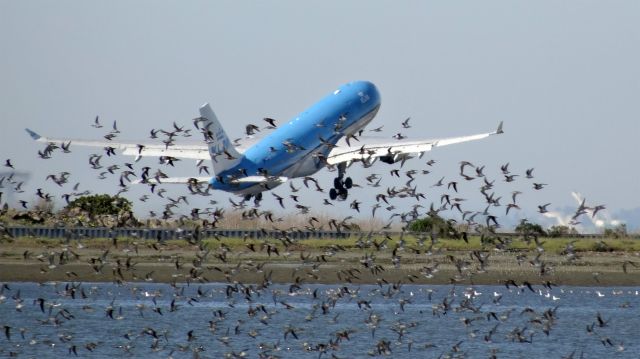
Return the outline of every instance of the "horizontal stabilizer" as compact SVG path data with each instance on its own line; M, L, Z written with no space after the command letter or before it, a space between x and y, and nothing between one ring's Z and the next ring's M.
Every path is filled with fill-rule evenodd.
M282 177L274 176L270 177L258 176L247 176L249 177L244 177L235 179L230 182L237 183L283 183L287 181L289 179L286 177Z
M199 183L197 184L205 183L209 183L210 177L170 177L166 178L161 178L159 181L155 178L149 178L144 181L142 180L136 180L131 183L135 184L147 183L154 184L178 184Z

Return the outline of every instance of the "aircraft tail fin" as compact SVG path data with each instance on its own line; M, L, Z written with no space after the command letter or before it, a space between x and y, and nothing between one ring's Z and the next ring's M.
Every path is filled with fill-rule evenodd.
M205 140L208 146L213 165L214 172L218 174L233 167L241 161L242 156L235 148L229 139L213 111L208 103L200 107L200 113L201 117L199 126L204 134Z

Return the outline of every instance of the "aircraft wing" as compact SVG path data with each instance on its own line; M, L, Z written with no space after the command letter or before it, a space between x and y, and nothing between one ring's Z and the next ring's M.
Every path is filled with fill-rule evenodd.
M332 149L327 158L327 164L333 165L345 162L358 161L362 161L366 163L371 163L379 158L386 162L391 163L409 158L415 155L421 156L426 152L436 147L483 139L490 136L503 133L502 126L502 121L494 132L458 137L454 137L438 139L414 140L402 140L390 141L387 139L360 137L358 138L359 142L351 141L351 147L343 140L338 142L338 146Z
M107 141L72 139L65 138L61 139L49 138L41 136L30 129L25 129L34 140L45 143L53 143L59 146L66 145L69 143L73 146L79 146L103 148L110 147L121 150L123 155L139 157L149 156L153 157L168 156L178 158L187 158L201 160L206 160L211 158L208 152L207 146L204 142L201 144L193 144L189 145L175 144L167 147L163 144L135 143L130 143Z

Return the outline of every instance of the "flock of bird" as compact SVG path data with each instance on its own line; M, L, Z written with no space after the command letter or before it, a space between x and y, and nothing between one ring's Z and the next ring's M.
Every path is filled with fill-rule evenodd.
M381 184L384 175L372 173L366 177L366 185L374 191L381 189L375 196L376 202L371 209L373 218L380 207L390 212L389 222L398 216L401 227L425 214L436 214L449 210L448 218L462 217L460 223L474 228L480 224L489 229L499 227L499 214L493 213L499 206L505 209L505 215L520 208L517 199L524 189L515 190L508 194L511 200L507 204L505 199L494 191L497 178L490 180L485 173L485 165L475 165L467 161L460 161L459 177L447 180L443 177L433 183L427 191L446 186L447 192L441 194L439 201L432 198L427 206L427 192L419 191L417 183L425 183L435 161L430 159L422 169L403 170L404 161L396 168L390 169L389 174L393 183L384 190ZM94 153L89 156L88 162L91 169L97 172L97 178L101 180L116 179L118 188L116 196L126 193L134 180L148 185L149 193L139 197L138 201L145 202L153 195L164 199L167 188L158 188L163 178L167 178L166 169L173 167L180 159L169 156L160 156L157 169L150 166L140 166L134 161L105 164L105 158L116 157L116 147L104 146L104 153ZM467 200L458 195L458 187L467 182L480 182L478 189L487 206L482 212L463 208L463 202ZM168 149L180 137L192 137L191 130L174 123L170 130L152 129L149 138L160 140ZM304 215L312 208L300 202L297 188L291 180L289 184L290 193L287 197L271 191L280 207L285 208L285 199ZM203 220L204 226L215 226L221 209L210 207L201 208L193 207L190 212L192 219ZM186 214L175 213L181 198L175 199L168 197L161 214L154 210L150 211L149 216L168 220L176 218L189 219ZM571 219L570 225L575 226L579 224L581 215L590 214L593 218L600 211L605 209L605 205L587 206L583 200ZM70 154L72 142L62 143L48 143L44 149L38 151L39 158L50 159L56 150ZM0 188L6 188L15 193L24 193L23 182L13 181L13 175L0 177ZM45 181L50 181L64 188L69 183L71 174L67 171L47 175ZM506 183L514 183L521 174L511 172L508 162L500 166L499 179ZM68 204L71 199L88 194L88 191L78 191L80 183L76 183L70 190L59 195ZM388 203L394 198L401 200L410 197L417 199L410 211L402 212L401 207ZM188 183L190 195L213 196L211 189L195 183ZM535 191L543 189L547 184L535 181L533 174L534 168L526 169L524 177L531 182L527 185ZM318 180L309 176L303 178L302 182L307 189L312 182L314 191L325 192ZM43 200L49 202L55 200L55 196L38 187L35 194L37 201ZM108 141L115 139L120 133L115 120L110 130L102 136ZM213 175L208 167L201 159L196 165L198 174ZM228 200L234 209L246 210L251 205L244 201ZM246 135L252 135L261 130L256 124L247 124ZM354 198L348 205L359 214L362 201ZM265 118L267 125L263 130L277 128L276 120ZM273 218L273 212L251 210L253 214ZM36 204L25 200L20 200L21 209L28 209ZM545 214L550 203L538 205L538 213ZM207 135L206 130L198 125L200 117L193 120L196 129ZM91 126L99 129L104 127L97 116ZM11 159L6 159L5 167L15 169ZM405 129L411 128L408 117L401 125ZM322 205L331 206L333 202L325 198ZM215 200L210 200L211 206L219 203ZM406 138L401 134L396 134L396 138ZM243 139L238 138L233 142L237 144ZM369 131L380 132L381 127ZM255 208L259 208L259 201L255 201ZM402 177L407 179L402 186ZM354 187L363 187L356 183ZM139 144L141 150L145 145Z
M7 318L0 318L6 341L0 348L1 355L19 356L21 348L12 344L64 346L70 356L89 356L100 351L104 340L80 342L66 328L86 315L94 316L98 314L108 322L121 322L133 316L141 318L137 328L117 334L115 347L124 354L134 355L137 345L172 356L187 352L195 357L207 356L206 334L224 348L225 357L245 358L253 351L238 348L252 347L260 358L274 358L287 355L286 348L295 345L320 357L342 357L340 350L358 336L367 349L362 353L350 353L343 357L393 355L399 350L426 350L428 356L455 357L475 356L465 348L468 342L487 344L487 357L498 357L500 353L493 342L532 343L539 337L549 337L562 317L556 285L547 278L554 268L544 257L544 247L534 232L524 237L536 243L536 255L532 259L521 253L516 258L519 264L527 264L537 269L542 284L507 279L503 283L509 295L529 295L547 298L553 304L543 311L525 308L515 313L515 304L502 311L501 302L504 294L496 292L491 296L482 296L475 287L458 284L491 269L492 252L508 251L511 240L496 234L500 216L521 209L518 200L525 188L502 195L495 193L496 182L521 183L524 176L526 187L538 192L548 185L535 180L533 167L521 174L512 172L509 162L502 165L497 178L490 179L485 166L462 160L457 177L427 181L436 161L430 159L421 170L403 169L403 163L390 170L389 175L369 174L362 185L375 201L367 218L381 219L380 227L360 234L355 245L363 254L355 264L337 268L336 278L321 278L319 269L339 259L345 248L338 243L329 243L316 257L304 253L290 236L291 231L354 230L357 217L365 215L362 197L346 201L353 215L321 221L314 213L312 206L302 203L301 187L324 193L320 181L312 177L304 177L301 184L288 183L289 195L282 195L282 189L272 191L273 207L294 210L306 220L303 228L281 227L287 221L274 210L263 210L261 201L229 200L230 206L248 221L261 220L280 233L277 239L246 243L244 254L261 253L294 261L298 250L300 261L291 268L291 283L287 286L274 285L268 261L245 260L222 241L217 249L206 248L199 231L218 226L225 215L225 207L189 208L191 197L184 195L172 197L167 188L157 183L147 183L149 192L138 198L142 203L153 197L165 201L161 210L148 212L150 217L185 225L196 222L198 226L188 238L194 249L191 264L175 256L173 281L168 291L145 289L145 283L154 281L153 271L142 274L135 266L137 247L124 251L115 238L110 248L96 256L85 253L79 241L76 247L46 248L42 254L24 253L25 261L36 255L37 260L48 264L41 271L60 270L70 263L87 263L95 274L112 273L113 282L129 290L135 302L135 310L113 300L103 308L94 303L98 295L107 295L94 286L74 281L77 274L67 271L68 283L56 283L50 297L37 297L32 303L25 301L20 292L5 284L0 290L0 308L12 302L17 313L29 311L38 313L37 323L53 328L58 338L27 337L33 329L6 324ZM179 159L164 156L155 168L131 162L105 164L105 159L116 158L115 148L107 146L103 152L90 154L88 164L100 180L115 179L119 196L128 191L134 179L167 178L164 168L174 166ZM492 244L491 248L441 256L437 233L409 233L407 225L417 219L436 214L462 229L457 233L464 242L475 230ZM168 327L156 328L154 322L214 299L221 300L225 306L193 317L193 322L205 319L206 329L195 327L180 337ZM445 320L451 316L460 320L449 325L463 328L467 336L448 346L437 345L421 337L418 327L426 325L419 315ZM450 290L440 290L439 299L435 300L437 290L419 288L419 293L406 290L406 286L420 277L434 278L443 266L455 267ZM606 333L613 324L598 312L585 326L587 334L614 351L624 352L624 344ZM80 183L71 186L71 173L64 171L47 175L45 179L65 191L59 196L67 202L91 192L80 190ZM402 269L404 256L409 253L421 256L420 270L399 280L386 280L386 272L389 267L383 259L389 257L391 268ZM174 123L170 130L152 129L149 137L162 141L169 148L179 137L191 137L191 130ZM458 190L470 183L479 183L479 192L486 203L484 210L469 210ZM73 142L59 144L51 143L37 153L40 158L50 160L56 152L70 153ZM25 193L25 184L8 175L0 179L0 186L16 194ZM595 216L605 205L587 206L583 201L576 210L572 224L578 224L582 215ZM216 289L203 287L209 273L223 274L227 283ZM376 308L381 301L393 307L392 313L404 319L383 318ZM187 188L192 196L212 197L211 190L192 183ZM365 274L373 276L377 285L364 292L357 284ZM40 187L34 192L39 201L52 202L57 197ZM580 260L571 241L562 255L569 262ZM417 188L426 181L429 190L445 190L435 202L431 195ZM22 213L37 212L36 203L19 200ZM103 137L109 142L121 134L115 122ZM259 280L252 284L240 282L239 275L251 271ZM315 287L304 282L336 281L344 283L334 287ZM337 329L322 339L313 328L319 325ZM413 311L412 317L402 315L418 303L429 305L430 311ZM396 224L402 227L402 236L396 241L386 234ZM246 125L247 136L262 131L259 125ZM277 338L265 334L266 327L281 328ZM624 261L624 274L638 266L634 261ZM208 166L198 161L197 172L210 174ZM276 120L265 118L267 130L277 127ZM323 199L322 206L336 206L338 201ZM162 243L151 243L148 247L161 252ZM538 205L538 212L545 213L550 203ZM518 317L518 324L506 330L513 317ZM298 298L304 298L310 305L296 305ZM4 166L14 170L14 163L8 158ZM415 245L406 244L408 236L414 236ZM103 128L97 116L92 127ZM407 118L401 125L406 129L411 127ZM569 350L564 357L573 358L576 353ZM208 200L211 206L220 205L216 200ZM393 182L384 189L382 180ZM354 318L364 318L360 324ZM394 138L406 137L399 133Z
M75 282L42 284L38 289L16 284L3 284L0 290L0 310L4 336L0 341L0 355L14 357L37 353L39 357L145 356L184 357L271 358L307 356L339 358L373 356L461 358L474 357L513 357L514 353L527 357L527 353L546 353L544 345L562 342L563 331L571 331L571 337L588 342L580 345L565 338L562 353L556 353L563 358L594 357L594 352L603 351L607 356L625 353L625 343L617 338L616 321L598 311L590 315L571 314L560 298L591 300L600 297L636 297L635 303L617 300L618 309L630 311L637 302L638 293L612 290L610 294L587 290L559 290L553 286L545 287L507 281L504 288L493 287L489 293L479 292L477 287L445 286L420 287L396 283L373 285L355 285L316 286L299 281L286 285L273 284L266 273L261 283L247 284L236 281L217 285L199 284L190 286L186 284L154 285L142 282L114 285Z

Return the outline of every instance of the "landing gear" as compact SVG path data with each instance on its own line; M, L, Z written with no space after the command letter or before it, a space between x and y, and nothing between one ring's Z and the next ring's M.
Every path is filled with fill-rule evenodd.
M348 196L348 190L345 188L344 188L340 190L339 189L338 194L341 200L346 200Z
M249 194L244 195L244 200L247 201L251 200L252 196L254 198L254 202L256 202L256 203L262 200L262 196L263 196L262 192L259 193L255 195Z
M259 194L254 195L254 204L257 208L258 207L260 206L260 202L262 199L262 192L258 193Z
M344 186L348 189L352 188L353 184L353 182L351 178L349 177L347 177L344 182Z
M348 196L348 189L352 188L353 182L350 176L343 180L345 174L346 168L346 164L342 163L338 165L338 176L334 180L333 184L333 188L330 189L329 194L331 200L334 200L338 198L342 200L346 200Z

